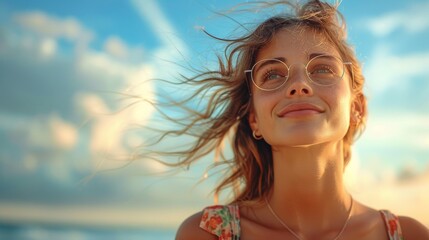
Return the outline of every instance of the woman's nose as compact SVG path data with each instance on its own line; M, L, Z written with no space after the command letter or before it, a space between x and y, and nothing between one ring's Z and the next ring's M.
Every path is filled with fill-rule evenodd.
M313 94L313 90L307 78L308 78L306 71L306 69L304 65L294 65L294 66L293 70L291 65L289 74L288 83L286 89L286 95L289 97L300 96L311 95Z

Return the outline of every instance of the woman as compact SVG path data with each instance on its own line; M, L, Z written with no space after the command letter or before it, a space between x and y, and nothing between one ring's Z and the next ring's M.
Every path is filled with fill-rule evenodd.
M362 91L364 80L361 68L353 51L347 43L342 18L334 6L316 1L310 1L297 8L295 16L275 16L265 21L246 37L233 40L226 50L227 56L225 63L220 59L220 71L202 74L204 89L214 85L221 86L214 93L208 111L197 117L189 127L202 126L195 123L204 123L208 126L181 164L189 164L208 152L220 146L229 133L233 131L233 159L227 163L232 164L230 173L217 189L239 185L236 197L229 205L209 207L185 220L178 231L175 239L381 239L429 239L428 230L416 220L406 217L397 217L388 211L378 211L355 201L344 187L343 172L350 158L350 149L355 137L364 127L366 116L366 99ZM189 79L192 83L197 79Z

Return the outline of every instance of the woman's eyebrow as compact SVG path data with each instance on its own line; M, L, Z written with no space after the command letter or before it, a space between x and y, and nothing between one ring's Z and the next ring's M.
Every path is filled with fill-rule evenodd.
M322 53L312 53L308 55L308 60L310 60L316 57L324 55L330 55L332 54Z
M287 59L284 57L277 57L275 58L274 59L284 62L282 63L287 63Z
M274 63L271 61L264 61L262 64L258 65L256 69L253 71L256 71L261 68L262 68L267 65L272 64ZM267 60L278 60L286 64L287 63L287 59L283 57L277 57L273 58L265 59Z
M315 52L317 53L312 53L308 55L308 61L319 56L331 56L331 55L327 53ZM269 59L278 60L286 64L287 64L287 58L283 57L276 57L272 58L264 59L266 60L271 60ZM270 61L266 61L259 65L258 65L256 69L254 70L256 71L261 68L262 68L267 65L274 64Z

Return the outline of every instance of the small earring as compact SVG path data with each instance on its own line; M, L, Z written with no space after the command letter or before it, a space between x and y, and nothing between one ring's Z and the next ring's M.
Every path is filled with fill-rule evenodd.
M362 118L362 116L358 113L357 112L354 114L354 118L352 119L354 119L353 123L357 125L358 124L361 122Z
M252 133L252 134L254 138L254 139L259 140L263 139L263 136L262 135L258 136L257 137L255 129Z

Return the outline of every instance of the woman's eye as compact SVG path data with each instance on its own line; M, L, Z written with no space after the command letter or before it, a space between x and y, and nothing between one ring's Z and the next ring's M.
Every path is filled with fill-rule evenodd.
M266 73L264 79L267 80L274 80L285 77L281 74L277 72L273 71L270 71Z
M334 74L335 71L329 66L321 66L316 68L310 73L313 74Z

